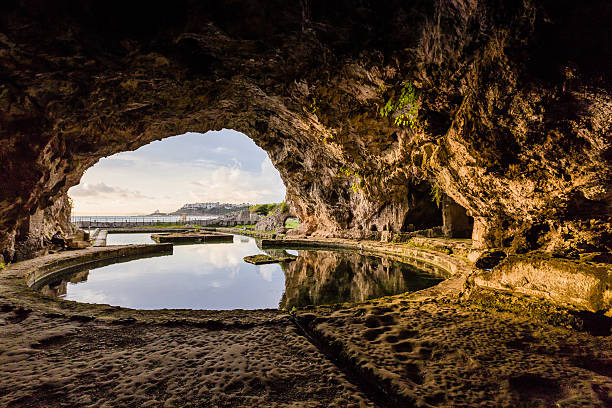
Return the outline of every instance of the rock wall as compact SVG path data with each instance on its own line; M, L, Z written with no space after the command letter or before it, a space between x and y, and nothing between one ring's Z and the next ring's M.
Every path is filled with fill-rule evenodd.
M611 126L612 120L610 23L612 6L605 0L579 2L543 0L519 2L466 0L442 0L435 2L376 1L342 2L308 0L291 5L277 0L220 0L213 3L181 0L162 6L148 2L23 0L0 5L0 248L5 258L13 259L15 248L26 253L33 238L19 232L31 217L61 201L69 187L78 183L84 171L101 158L176 134L231 128L247 134L269 154L287 187L287 201L300 219L299 233L320 236L362 237L376 231L401 232L418 222L440 225L441 214L435 202L444 193L474 218L474 247L505 247L517 253L539 249L561 256L611 251Z
M71 202L69 198L66 194L62 194L52 205L44 209L39 209L32 214L25 217L21 222L16 230L14 252L8 252L6 258L18 261L40 255L44 252L44 248L50 244L52 236L58 232L63 236L67 236L74 231L70 222Z
M276 207L266 216L258 220L255 226L255 230L262 231L272 231L276 232L285 233L286 232L285 223L287 219L291 216L288 206L284 205L281 205Z

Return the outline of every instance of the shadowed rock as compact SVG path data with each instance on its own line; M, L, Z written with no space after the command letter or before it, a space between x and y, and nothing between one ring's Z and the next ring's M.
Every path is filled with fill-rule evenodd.
M61 1L50 4L28 0L3 4L0 25L0 138L0 171L0 248L6 261L13 258L16 250L25 257L34 255L47 224L69 230L64 202L67 189L78 183L84 171L101 158L177 134L231 128L247 134L268 153L287 187L287 201L301 222L296 234L364 238L441 226L443 217L437 203L448 197L474 219L474 248L508 247L517 253L540 249L563 256L577 252L610 251L610 131L612 112L610 89L610 7L608 1L541 1L516 3L472 1L408 2L396 0L352 2L307 1L290 5L273 1L216 1L214 5L184 0L158 7L144 2Z

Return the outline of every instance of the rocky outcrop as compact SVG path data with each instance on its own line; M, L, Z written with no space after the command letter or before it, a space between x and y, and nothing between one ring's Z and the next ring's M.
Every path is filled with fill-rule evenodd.
M74 232L70 221L71 203L69 198L66 194L62 194L58 198L52 205L46 208L37 210L32 214L28 215L21 221L14 237L16 242L14 247L8 246L8 250L4 254L6 258L17 261L43 254L45 250L44 248L51 243L51 239L54 234L59 233L63 236L69 236ZM9 242L11 242L11 237L9 237Z
M537 257L513 256L508 258L503 262L489 271L482 271L471 278L476 285L483 287L516 292L545 298L556 303L612 315L612 268L604 264L579 262L568 260L550 258L541 254Z
M292 216L287 205L280 205L273 208L271 212L266 216L259 219L255 226L255 230L262 231L285 233L286 231L285 224L286 220Z
M244 210L230 213L217 218L214 220L220 222L229 221L244 225L249 225L254 224L260 220L261 216L255 213L251 213L248 209Z
M385 230L388 234L441 226L443 215L436 202L448 196L474 220L474 248L504 247L515 254L540 249L566 258L588 251L611 251L611 145L612 99L610 83L610 4L603 0L580 2L542 0L529 2L442 0L438 2L365 1L354 3L310 0L290 5L281 2L220 0L212 6L187 0L161 5L139 2L58 1L52 4L28 0L3 4L0 20L0 213L0 250L8 260L39 245L39 229L29 227L31 219L64 199L66 193L99 158L184 132L231 128L245 133L267 152L287 186L287 201L300 220L298 232L305 235L363 237Z

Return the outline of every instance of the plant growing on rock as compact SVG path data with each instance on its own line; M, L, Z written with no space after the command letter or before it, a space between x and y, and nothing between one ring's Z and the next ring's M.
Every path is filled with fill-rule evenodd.
M434 184L431 185L431 191L432 201L435 202L437 207L439 208L441 203L442 197L442 191L438 185L434 183Z
M340 167L337 173L336 172L336 177L340 178L344 177L351 178L356 178L358 181L351 183L350 188L354 193L358 193L362 189L363 185L363 176L358 172L353 170L346 167Z
M309 111L315 115L317 115L318 110L319 112L318 102L316 97L314 97L313 96L312 101L309 106Z
M418 120L418 114L420 105L415 87L411 84L407 82L404 82L399 97L395 103L393 101L393 97L388 100L384 106L380 110L381 117L387 117L394 113L398 113L394 120L395 125L400 126L408 126L412 129L417 129L421 127L421 125Z

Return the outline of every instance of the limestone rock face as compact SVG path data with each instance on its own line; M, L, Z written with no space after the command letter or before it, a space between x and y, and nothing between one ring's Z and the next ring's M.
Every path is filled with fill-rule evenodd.
M63 200L68 188L78 183L84 171L103 157L184 132L231 128L245 133L266 150L287 186L287 201L300 220L299 233L321 236L369 237L374 231L392 233L441 225L443 216L435 201L447 195L474 220L476 248L505 247L517 253L540 249L563 256L611 249L611 126L612 118L610 24L612 13L609 0L524 2L447 0L432 2L379 1L343 2L308 0L293 4L270 0L220 0L213 3L184 0L159 5L144 1L23 1L2 3L0 17L0 250L7 259L38 245L39 229L30 226L30 220Z
M512 256L504 262L490 271L482 271L473 277L475 284L500 290L509 290L550 299L558 303L586 309L595 312L603 312L612 313L612 269L608 265L593 263L588 264L576 262L569 260L549 258L540 256L529 258L518 256Z
M255 230L266 231L274 231L284 233L285 231L285 222L291 215L287 206L285 205L275 207L270 214L258 220L255 226Z

